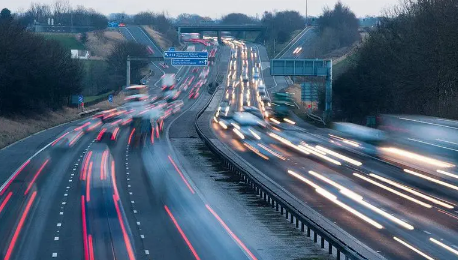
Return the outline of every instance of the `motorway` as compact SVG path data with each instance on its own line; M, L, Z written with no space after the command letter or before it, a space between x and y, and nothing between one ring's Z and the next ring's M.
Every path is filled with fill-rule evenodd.
M170 138L195 137L194 120L199 110L205 107L211 96L202 85L224 74L224 85L232 88L220 88L213 97L217 101L228 101L230 114L246 111L245 105L257 107L264 115L268 105L259 100L259 86L264 84L270 94L288 86L286 78L269 76L267 51L261 45L230 42L237 55L231 59L231 47L219 46L217 63L210 67L210 75L200 77L201 67L164 68L154 62L152 69L158 71L148 81L148 93L150 97L162 95L160 80L163 73L176 73L179 97L183 102L181 109L165 118L163 132L150 134L142 146L135 142L135 129L125 124L130 118L123 113L139 113L150 109L122 110L118 120L102 124L97 117L79 120L41 132L1 150L0 195L0 254L4 259L257 259L262 258L250 242L239 236L237 230L218 209L218 205L209 203L188 175L186 166L194 163L177 154ZM246 161L274 184L288 192L307 209L321 214L323 222L342 230L345 240L361 241L382 259L458 259L458 173L455 152L457 140L446 138L449 133L428 136L420 132L394 149L395 143L384 144L386 156L374 156L368 144L344 138L334 131L317 129L293 117L278 121L270 116L247 120L258 123L245 125L231 117L223 117L217 103L208 107L209 113L205 113L205 123L210 130L209 138L221 141L237 157ZM127 39L150 46L155 56L161 52L141 29L129 26L121 29ZM427 125L440 126L447 130L458 128L456 122L405 116L402 120ZM419 156L423 151L434 152L447 150L442 157ZM99 142L104 133L112 130L111 140ZM306 36L305 30L291 46L289 50ZM260 71L259 80L253 78L256 66ZM245 71L249 80L244 82ZM112 110L103 115L113 115Z
M169 131L178 125L178 131L194 128L193 119L200 108L204 107L210 96L206 91L195 88L203 78L199 78L200 68L182 67L176 70L177 88L186 83L190 86L179 95L183 102L181 110L166 118L163 128L163 133L153 138L149 134L144 146L138 146L133 140L134 130L123 123L128 121L128 117L102 125L96 117L69 123L37 134L0 151L2 164L0 196L0 214L1 254L4 259L199 259L258 259L257 252L233 232L231 226L218 211L218 205L210 205L189 178L184 167L177 157L169 139ZM149 81L149 94L153 96L161 93L160 82L162 74L156 73ZM216 77L216 69L225 70L228 62L223 60L210 70L208 80ZM111 136L114 140L97 142L109 128L116 129ZM222 57L229 57L227 48L222 48ZM200 94L188 99L190 90ZM134 41L141 41L133 32Z
M281 55L277 55L276 59L277 58L286 59L302 59L315 57L314 52L310 47L313 46L314 40L317 36L317 31L315 27L307 27L302 31L294 38L292 40L285 48L286 49L281 51Z
M456 177L457 168L452 163L415 155L407 157L417 157L407 165L406 152L395 154L403 162L374 157L365 151L362 143L357 143L326 131L316 129L300 122L279 122L267 119L268 125L263 131L256 127L251 128L257 135L250 136L240 134L240 122L220 115L217 106L212 115L207 115L210 126L213 131L209 138L218 138L238 156L260 171L278 186L286 190L305 205L313 209L350 234L348 239L356 239L363 242L383 257L390 259L454 259L458 257L457 223L458 184ZM260 62L257 57L261 55L251 55L251 46L256 53L263 47L247 44L247 59L242 58L243 43L237 47L237 67L229 72L228 85L234 86L234 95L229 95L230 112L243 111L243 105L247 103L252 106L258 106L261 112L263 107L256 96L258 83L252 82L252 69L255 64ZM241 80L242 64L248 64L248 69L250 82L248 86ZM268 85L276 82L264 73L264 83ZM219 97L222 101L228 100L223 89ZM230 126L234 122L239 126ZM410 153L419 151L410 149ZM388 150L391 153L399 150Z
M158 46L154 42L140 26L129 26L124 27L120 27L119 30L124 37L129 41L133 41L137 43L145 45L147 49L151 56L158 57L163 56L163 50ZM177 69L175 67L171 66L170 61L160 62L154 61L156 62L152 62L152 66L163 73L176 73Z

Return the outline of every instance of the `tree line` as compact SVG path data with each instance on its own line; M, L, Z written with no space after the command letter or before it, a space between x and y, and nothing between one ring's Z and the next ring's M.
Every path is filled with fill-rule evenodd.
M334 50L352 45L356 41L360 39L360 36L358 31L359 27L359 21L349 7L345 6L340 1L335 4L334 9L325 8L322 15L318 17L317 21L318 33L319 38L315 42L313 47L315 50L315 57L317 57L328 53Z
M174 27L171 19L167 17L164 13L145 12L141 12L133 16L132 23L139 25L149 25L153 27L153 29L161 33L175 45L179 44L178 43L178 36L177 32Z
M36 23L43 24L48 24L48 18L54 19L54 25L73 26L91 26L97 29L103 29L107 27L108 20L106 16L92 9L89 9L82 6L77 6L75 9L71 6L68 0L58 0L52 5L37 3L32 3L27 11L16 14L18 21L25 26Z
M456 33L458 26L458 7L455 0L421 0L413 1L405 0L402 4L393 9L379 24L376 30L372 31L367 41L360 50L354 65L345 73L335 81L334 89L336 104L340 112L337 116L351 120L358 120L367 115L375 115L381 113L397 113L420 114L458 119L458 65L458 44Z
M51 40L47 40L41 36L29 32L11 16L11 14L7 9L3 9L0 18L0 114L6 114L31 111L39 111L47 108L56 109L67 103L70 95L81 92L81 81L83 73L82 67L78 60L71 59L71 55L69 51L63 48L58 42Z

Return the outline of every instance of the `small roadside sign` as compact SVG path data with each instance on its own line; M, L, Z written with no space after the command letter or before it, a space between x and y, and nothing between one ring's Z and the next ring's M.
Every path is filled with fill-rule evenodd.
M169 50L170 51L175 51L175 48L174 47L170 47Z
M111 103L113 103L113 95L109 95L108 97L108 101Z
M78 101L80 104L83 103L84 99L83 95L79 95L78 97Z

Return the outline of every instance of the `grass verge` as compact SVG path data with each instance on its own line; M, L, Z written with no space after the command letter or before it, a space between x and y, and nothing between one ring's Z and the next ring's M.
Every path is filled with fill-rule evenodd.
M80 118L79 114L81 109L64 107L63 109L56 111L48 111L44 113L34 115L25 117L26 116L0 117L0 125L2 126L0 129L0 149L8 145L40 131L50 128L57 125L75 120ZM113 103L110 103L106 100L89 107L85 109L99 108L103 110L109 109L121 105L124 99L124 95L121 94L114 97Z
M41 35L47 39L55 40L59 42L63 47L69 50L74 49L81 50L85 50L86 48L77 38L77 34L63 33L42 33Z

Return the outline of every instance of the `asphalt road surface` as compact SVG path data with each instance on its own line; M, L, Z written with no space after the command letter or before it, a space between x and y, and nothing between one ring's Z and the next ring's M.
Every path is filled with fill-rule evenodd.
M73 122L38 134L0 151L2 161L0 207L1 256L5 259L200 259L257 259L255 250L245 243L231 229L231 223L227 223L214 206L206 202L191 181L175 156L168 137L170 126L174 124L193 124L194 121L180 115L189 111L197 112L199 107L203 107L210 96L205 88L199 89L193 88L201 80L207 80L216 76L211 67L208 78L199 78L202 68L180 67L177 71L177 87L185 83L190 86L178 96L183 102L181 109L165 119L162 134L147 137L144 147L134 143L130 126L122 121L109 122L102 125L96 118ZM162 93L159 74L149 80L149 94L153 96ZM99 138L111 127L117 127L114 140ZM189 91L204 93L189 98Z
M231 127L231 120L226 120L220 116L216 120L210 117L213 134L210 138L219 138L238 155L300 200L388 259L453 259L457 257L457 225L458 215L456 209L458 201L458 188L455 176L456 167L437 164L431 166L435 172L428 171L423 166L407 167L403 164L382 158L376 158L364 150L364 145L329 133L297 122L278 122L274 120L267 120L269 126L263 131L257 133L257 138L239 135L235 126ZM237 47L237 68L230 72L235 94L230 97L230 111L243 111L243 105L257 106L262 112L262 107L257 96L257 84L252 82L253 78L251 72L258 61L259 55L251 55L252 46L254 52L262 52L261 47L247 44L248 58L244 60L241 48ZM248 85L242 81L242 66L248 63L249 81ZM268 85L276 82L264 75L264 83ZM414 166L428 163L429 159L421 158ZM436 169L451 173L447 175L436 173Z

